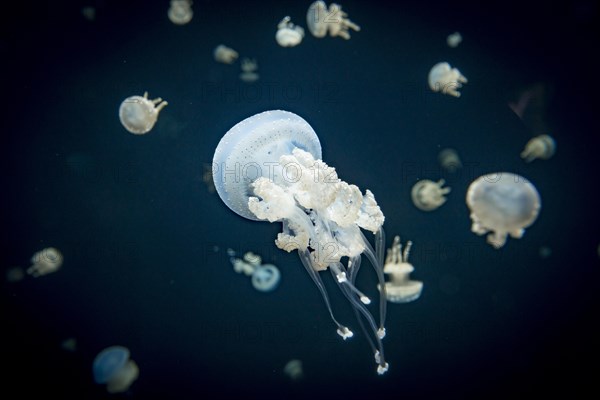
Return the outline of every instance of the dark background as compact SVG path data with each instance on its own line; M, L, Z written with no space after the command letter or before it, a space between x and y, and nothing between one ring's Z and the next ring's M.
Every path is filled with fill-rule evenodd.
M431 4L342 1L348 16L363 28L348 40L307 36L298 48L280 48L273 39L278 21L286 15L303 27L309 1L194 1L194 19L186 26L175 26L166 17L168 2L108 1L21 3L2 16L0 50L2 57L2 268L27 267L32 253L51 246L61 249L66 261L56 274L2 283L1 355L3 366L1 397L13 399L42 394L68 399L105 398L104 389L92 382L91 365L97 352L115 343L129 348L141 374L128 392L111 397L199 399L214 393L252 397L391 396L409 398L521 398L562 393L578 398L593 385L594 371L587 368L599 355L597 320L599 279L598 144L594 52L599 15L598 2L588 1L537 4L496 2ZM324 276L337 316L358 333L350 342L339 341L321 298L295 254L286 254L272 245L280 225L246 221L230 212L202 180L204 164L210 163L218 141L231 126L256 112L279 108L297 113L311 124L321 139L324 160L346 181L372 191L385 214L388 246L396 233L413 242L413 278L425 282L424 294L417 302L389 306L385 345L391 371L379 378L372 357L349 308L329 276ZM519 173L535 184L543 200L540 216L520 240L511 239L498 251L472 232L464 195L470 182L482 174L498 171ZM117 112L123 98L146 91L169 102L152 131L143 136L130 135L119 123ZM267 295L254 291L246 277L233 273L226 250L257 252L282 270L279 289ZM419 211L410 202L410 187L420 179L445 179L452 190L445 205L430 214ZM446 60L469 79L458 99L428 91L426 78L430 67ZM238 80L239 65L217 64L211 52L221 42L258 61L261 80L250 86ZM558 145L554 158L525 164L518 155L530 136L551 133ZM444 146L457 149L465 168L451 175L439 168L436 155ZM536 96L522 121L506 105L532 87ZM292 357L304 360L305 380L291 384L281 369ZM453 50L446 45L446 35L460 30L465 41ZM374 288L374 275L365 267L358 285ZM88 22L80 12L84 5L96 6L96 20ZM76 351L62 350L61 341L76 338ZM549 258L538 256L541 245L553 249Z

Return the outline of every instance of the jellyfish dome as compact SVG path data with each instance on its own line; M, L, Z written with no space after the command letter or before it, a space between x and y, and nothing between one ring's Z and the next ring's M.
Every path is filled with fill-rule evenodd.
M257 267L254 271L251 279L253 287L257 290L264 292L268 292L272 291L277 288L281 277L280 271L272 264L265 264Z
M508 235L514 238L522 238L526 228L533 224L537 218L541 205L541 199L535 187L523 177L512 173L502 172L481 176L470 184L466 197L466 202L471 212L472 226L472 231L480 236L491 231L487 237L487 241L495 248L501 248L505 243Z
M310 125L298 115L283 110L265 111L244 120L228 131L217 146L213 161L214 180L219 196L232 211L247 219L282 223L283 229L275 241L276 247L289 252L297 250L303 265L319 289L339 335L346 340L354 334L334 317L328 295L319 272L329 269L340 289L355 311L357 316L363 317L370 332L365 331L373 351L378 373L382 374L389 368L384 358L382 339L385 335L384 327L386 307L385 292L379 296L379 326L366 306L372 301L356 287L355 280L361 264L361 256L363 252L374 268L381 286L385 288L383 270L384 216L369 189L363 195L358 187L347 183L338 178L336 171L321 160L321 147L318 137ZM375 251L360 229L375 233ZM342 264L342 257L347 257L347 265Z
M129 359L130 352L127 348L120 346L111 346L101 351L94 360L93 365L93 374L95 382L99 384L107 384L107 392L114 393L122 392L128 389L131 384L137 379L139 372L137 365L133 361Z

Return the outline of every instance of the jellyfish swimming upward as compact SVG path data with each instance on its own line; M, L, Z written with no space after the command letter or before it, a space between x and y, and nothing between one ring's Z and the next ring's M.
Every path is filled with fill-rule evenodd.
M379 375L385 373L389 367L384 356L382 340L385 335L386 298L384 290L379 296L379 325L366 306L372 302L355 284L363 253L375 269L380 287L385 287L383 269L384 233L382 227L385 218L369 189L363 195L358 187L347 183L338 178L336 171L321 160L321 147L319 139L310 125L298 115L283 110L274 110L257 114L240 122L228 131L218 144L213 161L213 178L219 196L232 211L245 218L258 221L281 222L283 226L275 241L276 247L289 252L296 250L304 267L320 291L332 320L337 327L337 333L344 339L353 337L352 331L335 318L320 272L328 269L344 295L351 305L373 351ZM374 234L375 250L363 234L361 228Z

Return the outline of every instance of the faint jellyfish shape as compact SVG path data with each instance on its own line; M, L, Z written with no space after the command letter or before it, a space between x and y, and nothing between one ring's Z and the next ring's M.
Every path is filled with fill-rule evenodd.
M454 48L458 46L462 41L463 40L462 36L459 32L455 32L447 36L447 45L452 48Z
M292 381L300 381L303 377L303 368L302 361L297 359L292 359L286 363L283 369L284 374L288 376Z
M267 264L263 265L261 257L251 252L246 252L242 260L231 256L230 261L234 268L235 272L244 274L251 277L251 281L254 288L262 292L266 292L273 291L279 284L281 277L280 271L273 264Z
M60 346L63 350L71 352L75 352L77 349L77 342L75 338L71 337L66 339L61 342Z
M81 12L84 18L89 21L94 21L96 16L96 11L95 7L91 6L84 6L81 10Z
M356 31L360 31L360 27L347 18L347 13L344 12L339 4L332 3L327 11L326 2L320 1L314 1L309 7L307 14L307 26L312 35L318 38L326 36L328 31L331 37L339 36L347 40L350 39L349 29Z
M545 259L549 258L550 257L552 253L552 249L548 246L541 246L539 249L539 254L540 258Z
M119 117L122 124L130 133L137 135L141 135L150 131L156 123L159 113L164 107L168 105L168 101L163 101L161 97L151 100L148 99L148 92L145 92L143 97L135 95L127 98L121 103L119 111Z
M245 58L241 60L241 67L242 73L238 76L242 81L248 83L252 83L258 80L260 76L256 72L258 65L255 59Z
M466 202L470 210L470 216L472 220L472 232L481 235L490 232L486 239L488 243L497 249L504 245L508 235L514 238L522 238L526 228L533 224L537 218L541 205L541 199L535 187L523 177L512 173L502 172L481 176L471 183L467 191Z
M239 55L236 51L222 44L220 44L214 49L213 54L215 61L227 64L231 64L236 61Z
M301 43L304 36L304 29L301 27L293 24L289 16L285 16L279 23L277 27L278 29L275 37L278 44L283 47L293 47Z
M432 91L437 92L441 92L444 94L448 94L455 97L460 97L461 93L456 89L460 89L464 84L468 82L467 78L461 74L457 68L453 68L446 62L440 62L433 66L429 73L428 80L429 85Z
M440 179L437 183L430 180L423 179L417 182L413 187L411 193L412 200L415 206L421 210L426 211L432 211L438 208L446 202L446 198L445 195L450 192L451 188L447 187L442 187L445 183L445 179Z
M526 145L520 156L528 163L536 159L549 159L554 155L556 146L555 141L551 136L547 135L540 135L529 140Z
M462 168L462 164L460 159L455 149L447 148L440 151L438 158L440 165L449 172L453 173L458 169Z
M177 25L184 25L188 23L192 20L193 16L193 11L191 5L194 3L190 0L171 0L169 9L168 10L168 17L170 21Z
M383 268L383 228L384 216L369 189L364 196L356 185L350 185L338 178L336 171L321 160L321 147L318 137L310 125L298 115L283 110L273 110L258 114L241 121L229 130L217 145L213 161L215 185L220 198L232 211L245 218L259 221L282 222L283 230L275 241L276 247L289 252L297 250L303 265L317 286L340 336L345 339L354 335L347 327L339 323L333 313L328 295L319 272L329 269L340 289L356 312L367 321L361 325L368 337L380 375L389 369L384 356L382 339L385 335L386 298L383 292L379 297L379 326L366 306L372 301L356 287L355 281L364 253L375 269L381 287L385 287ZM361 228L375 233L375 251L363 233ZM344 257L348 257L347 266L341 262Z
M6 272L5 277L7 282L12 283L18 282L23 280L25 276L25 271L20 267L12 267L6 270Z
M31 259L32 265L27 269L27 273L34 277L38 277L44 275L57 271L63 265L63 256L60 251L55 248L51 247L50 248L46 248L34 254Z
M134 361L129 359L130 354L127 348L120 346L111 346L101 351L96 357L93 362L93 374L95 382L99 384L106 384L108 393L118 393L126 391L137 378L139 374L139 370L137 365Z
M412 242L408 241L403 253L399 235L395 237L392 246L387 253L384 268L384 273L390 275L391 280L385 283L385 291L387 300L394 303L405 303L413 301L420 297L423 287L423 282L410 280L409 276L414 270L413 265L408 262L409 253L412 246Z

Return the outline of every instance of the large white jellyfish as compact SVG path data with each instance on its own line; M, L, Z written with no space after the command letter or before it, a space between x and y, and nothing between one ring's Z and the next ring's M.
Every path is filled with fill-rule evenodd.
M139 375L139 369L136 363L129 358L130 354L127 348L120 346L111 346L101 351L95 358L93 362L93 374L95 382L99 384L107 384L106 390L110 393L118 393L126 391L137 378Z
M369 189L363 196L357 186L349 184L338 178L336 171L321 160L321 147L318 137L310 125L298 115L283 110L275 110L261 113L241 121L228 131L218 144L213 161L214 181L219 196L232 211L247 219L283 223L283 230L274 242L278 247L289 252L297 250L303 265L319 289L339 335L346 340L354 334L334 317L328 294L318 272L329 269L342 292L353 307L373 351L379 375L388 369L381 340L385 335L384 323L386 311L385 284L383 272L384 216ZM365 305L371 300L355 286L355 280L361 265L361 255L364 253L373 266L383 291L379 297L379 326ZM363 234L360 228L373 232L375 236L375 251ZM365 329L361 316L365 319L371 330L370 335ZM342 257L348 257L347 266L342 263Z
M458 91L464 84L468 82L467 78L456 68L452 68L447 62L441 62L434 65L431 69L428 76L428 82L432 91L450 95L456 97L460 97L461 93Z
M283 47L293 47L301 43L304 36L304 29L301 27L293 24L289 16L285 16L278 24L278 29L275 37L278 44Z
M57 271L63 264L63 255L57 248L49 247L35 253L31 259L32 265L27 269L27 273L34 277L38 277L44 275Z
M349 28L360 32L360 27L347 18L347 13L343 12L341 6L335 3L331 4L328 11L325 1L314 1L309 7L307 14L307 26L312 35L318 38L325 37L329 31L331 37L339 36L347 40L350 39Z
M525 232L525 228L533 224L537 218L541 205L540 197L535 187L523 177L511 173L501 172L481 176L470 184L466 197L466 202L471 212L470 216L472 220L472 231L480 236L491 231L487 237L487 242L497 249L504 245L508 234L514 238L521 238Z
M119 117L122 124L129 132L137 135L141 135L150 131L156 123L159 113L169 102L163 101L161 97L151 100L148 99L148 92L145 92L143 96L131 96L125 99L121 104L119 110Z

